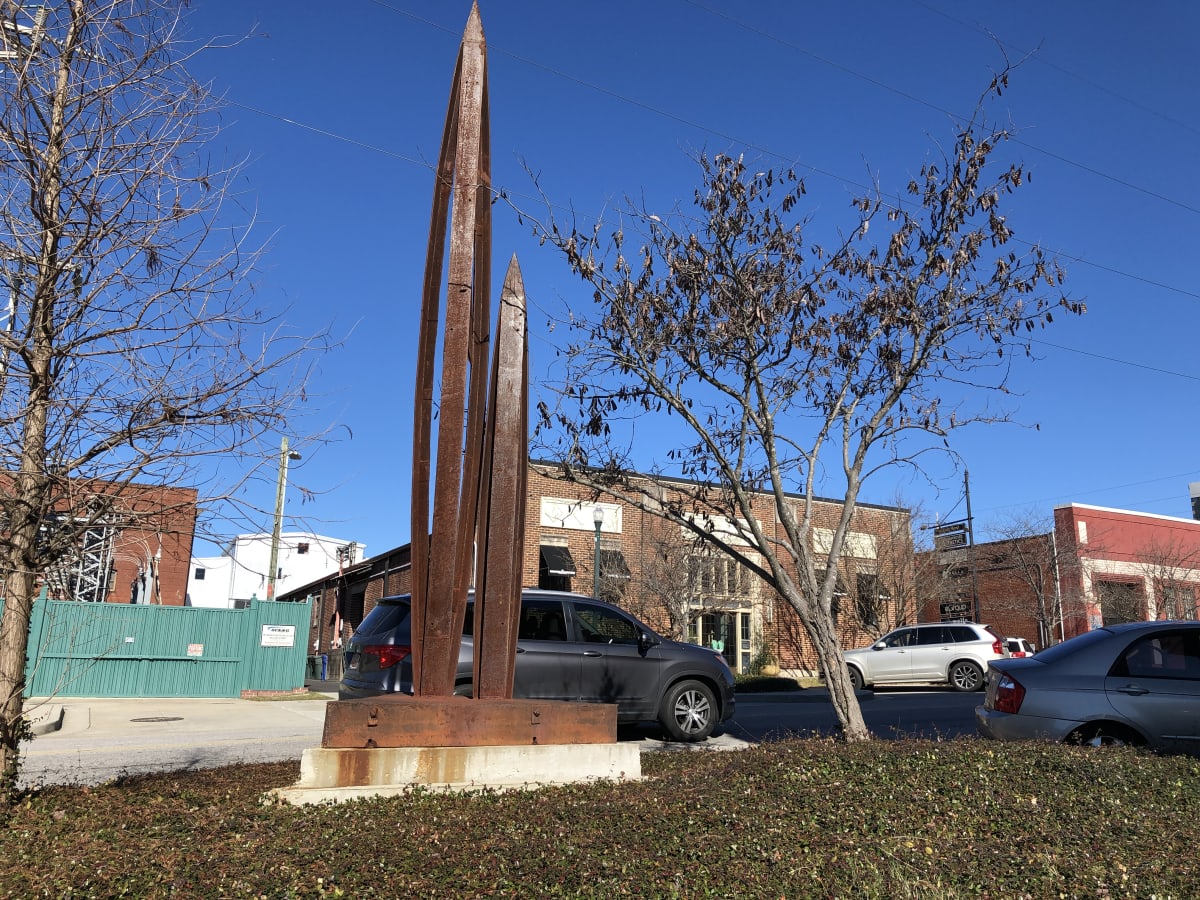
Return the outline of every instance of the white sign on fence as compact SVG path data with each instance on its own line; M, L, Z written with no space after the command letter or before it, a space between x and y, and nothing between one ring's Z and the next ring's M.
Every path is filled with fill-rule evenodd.
M277 625L263 624L260 646L266 647L270 646L279 647L294 647L295 641L296 627L289 625Z

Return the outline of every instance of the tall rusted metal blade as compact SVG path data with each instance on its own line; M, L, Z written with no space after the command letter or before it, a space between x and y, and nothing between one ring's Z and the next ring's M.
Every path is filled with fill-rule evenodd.
M478 136L477 155L478 182L474 194L474 226L469 263L472 282L471 307L470 378L465 427L465 444L459 513L457 550L460 555L457 571L464 573L469 581L472 574L472 564L479 561L473 574L478 597L487 575L476 546L479 536L477 525L481 493L482 461L488 384L488 352L490 343L491 251L492 203L490 173L490 144L488 128L488 100L486 58L484 53L480 104L475 130ZM452 616L460 635L465 613L467 581L454 593ZM458 653L452 653L448 659L446 676L452 692L457 668ZM455 258L452 243L451 258L451 281L453 285Z
M528 349L525 294L520 270L515 254L510 262L502 289L498 327L493 359L483 468L485 488L480 513L480 557L487 580L477 586L475 621L474 684L477 698L511 698L520 612L523 539L525 519L528 442Z
M467 593L470 582L482 444L486 367L470 361L486 358L488 278L484 274L482 286L475 283L487 266L476 266L481 246L483 261L490 260L490 219L480 223L480 206L490 207L490 174L483 169L490 162L480 130L486 121L486 48L477 6L473 6L462 40L448 115L443 157L451 136L455 142L449 223L450 244L434 486L431 546L442 551L436 566L426 556L424 585L415 584L414 603L414 692L425 697L452 694ZM418 378L433 376L422 368L419 360ZM414 470L414 503L419 488ZM426 302L431 283L427 267ZM419 380L418 400L422 399L424 386ZM418 525L414 504L414 539ZM435 208L433 226L441 213Z
M424 274L414 403L413 464L410 519L411 523L412 596L411 633L414 648L423 645L428 589L430 520L429 515L429 494L431 467L434 378L437 340L441 318L441 287L450 199L454 176L458 125L458 96L462 59L460 50L453 79L436 174ZM414 684L420 684L423 654L415 651L413 655Z

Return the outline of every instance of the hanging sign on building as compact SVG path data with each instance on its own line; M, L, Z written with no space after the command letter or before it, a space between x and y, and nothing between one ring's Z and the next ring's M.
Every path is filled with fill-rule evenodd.
M959 600L955 601L945 602L940 603L940 612L942 620L945 621L969 617L971 610L971 602L968 600Z
M966 523L953 523L934 527L934 540L935 548L941 551L957 549L968 545L968 531Z

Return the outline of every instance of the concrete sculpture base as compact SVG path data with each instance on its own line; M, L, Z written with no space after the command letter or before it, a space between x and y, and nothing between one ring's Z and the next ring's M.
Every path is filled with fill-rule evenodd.
M422 698L396 696L328 703L322 747L303 751L300 780L294 786L271 791L268 798L297 805L401 794L417 789L446 790L521 789L594 780L639 780L641 776L639 747L616 742L616 707L608 705L508 699Z
M494 789L530 789L542 786L600 780L641 780L640 753L636 744L616 744L346 749L310 748L303 752L300 780L293 786L269 792L270 799L299 805L403 794L417 789L463 791Z

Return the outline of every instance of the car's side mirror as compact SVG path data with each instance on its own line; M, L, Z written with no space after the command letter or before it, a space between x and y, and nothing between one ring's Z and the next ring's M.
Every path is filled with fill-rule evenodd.
M873 645L872 650L880 650L887 649L887 645L882 640Z
M651 648L661 643L647 632L639 632L638 639L638 644L640 652L645 652Z

